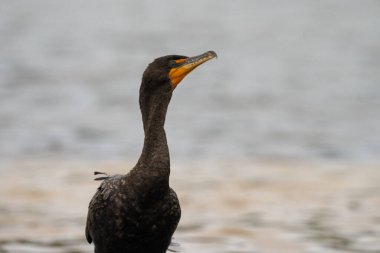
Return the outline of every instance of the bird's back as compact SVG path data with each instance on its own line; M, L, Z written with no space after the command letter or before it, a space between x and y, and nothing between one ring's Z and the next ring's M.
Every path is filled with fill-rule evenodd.
M95 246L95 253L119 253L123 252L134 253L164 253L167 249L180 218L180 206L175 192L169 188L161 194L155 195L154 192L148 193L145 185L140 185L138 179L134 178L130 173L126 175L116 175L104 179L91 201L89 207L86 229L86 237L89 243L93 242Z

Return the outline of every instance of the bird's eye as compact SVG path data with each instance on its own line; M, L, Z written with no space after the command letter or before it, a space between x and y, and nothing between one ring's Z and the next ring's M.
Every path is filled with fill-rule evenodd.
M177 67L178 64L177 63L175 60L171 60L170 62L169 60L169 66L172 68Z

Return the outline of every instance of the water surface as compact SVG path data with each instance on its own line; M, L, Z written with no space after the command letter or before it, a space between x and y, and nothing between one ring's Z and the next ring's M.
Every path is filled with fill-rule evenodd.
M327 253L356 252L377 253L380 249L380 216L378 211L380 206L380 167L330 166L313 166L302 164L277 164L252 161L231 161L227 162L194 163L183 165L174 162L171 180L171 184L179 196L182 209L182 217L175 235L175 241L179 243L181 252L219 253L250 252L281 253L294 252ZM9 253L55 252L64 253L92 253L92 246L85 241L84 230L88 203L98 185L91 174L93 170L121 173L132 165L121 163L94 164L79 162L63 165L56 162L44 163L18 162L8 168L12 173L0 171L0 191L2 195L0 199L0 252Z
M0 9L0 253L76 253L93 252L84 237L84 226L88 203L98 184L91 179L93 170L122 173L132 167L142 149L143 132L138 105L138 91L142 73L149 62L161 55L174 54L196 55L209 50L217 51L219 58L206 64L187 77L176 90L168 113L166 127L172 160L172 184L181 199L183 216L175 236L183 252L214 253L278 253L289 252L332 253L351 252L380 253L380 191L379 187L380 139L380 2L367 0L277 1L231 1L209 0L175 1L70 0L60 1L36 0L3 0Z
M123 1L119 0L91 2L87 0L49 1L45 0L23 1L3 0L0 12L0 140L0 156L5 159L60 157L71 159L136 159L141 150L143 135L138 103L138 90L143 70L155 57L168 54L196 55L211 49L218 53L219 59L206 64L187 77L175 91L166 126L173 158L185 160L236 157L330 161L379 162L380 145L380 36L379 27L380 3L376 1L207 1L196 0L184 2L150 1Z

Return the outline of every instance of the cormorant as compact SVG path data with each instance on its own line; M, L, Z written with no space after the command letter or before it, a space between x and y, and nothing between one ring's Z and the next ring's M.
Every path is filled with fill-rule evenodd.
M177 195L169 185L170 163L169 152L164 127L166 113L173 91L181 80L196 67L217 56L215 52L209 51L198 56L192 57L177 55L170 55L157 58L148 66L144 72L140 89L139 100L145 136L142 153L137 163L131 171L125 175L103 176L97 179L103 181L98 188L89 205L86 229L86 238L89 243L93 242L95 247L95 253L164 253L168 249L173 234L180 219L181 211ZM95 174L104 174L96 171Z

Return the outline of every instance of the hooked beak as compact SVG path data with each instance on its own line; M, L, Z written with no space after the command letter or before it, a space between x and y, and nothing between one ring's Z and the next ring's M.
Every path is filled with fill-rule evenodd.
M183 78L198 66L209 60L217 57L217 54L213 51L209 51L207 52L197 56L191 57L184 59L175 60L171 63L172 67L169 72L169 78L170 78L173 89L175 89L177 85L181 82Z

